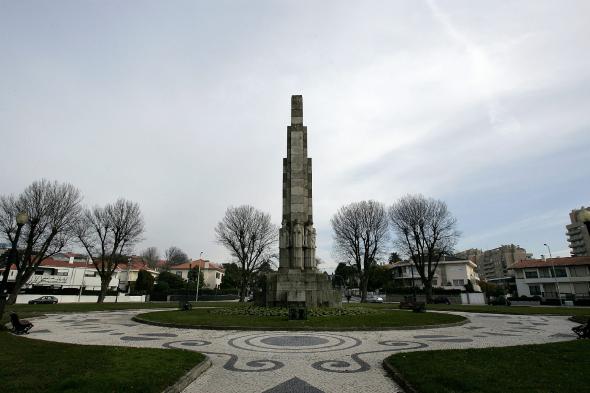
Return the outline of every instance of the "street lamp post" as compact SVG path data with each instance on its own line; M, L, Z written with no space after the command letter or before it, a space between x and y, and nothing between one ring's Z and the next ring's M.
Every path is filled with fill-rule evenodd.
M553 262L551 261L551 265L554 279L556 287L557 295L560 307L562 305L561 294L560 296L559 284L556 275L555 270L555 266ZM546 246L548 250L550 258L550 260L554 259L552 257L550 246L546 243L544 243L544 246Z
M195 301L198 301L198 297L200 281L201 266L198 260L197 262L199 267L198 272L197 281L196 296ZM203 252L200 252L199 260L202 260L202 256Z

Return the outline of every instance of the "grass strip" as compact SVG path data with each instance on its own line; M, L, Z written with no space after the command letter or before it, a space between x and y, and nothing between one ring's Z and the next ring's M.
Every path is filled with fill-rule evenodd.
M7 332L0 332L0 364L0 372L1 390L7 392L49 393L58 392L111 392L142 393L161 392L168 386L174 383L187 372L205 359L204 355L196 352L180 350L77 345L43 341L15 336Z
M173 308L178 308L178 302L142 302L127 302L123 303L69 303L47 304L36 304L32 305L26 304L17 304L7 306L3 317L0 323L3 325L9 322L9 314L14 311L23 319L39 316L52 313L79 313L95 311L111 311L137 309L150 309ZM235 305L235 302L192 302L193 307L209 307L228 306Z
M503 306L481 305L455 305L433 304L431 305L427 305L427 309L433 310L484 313L506 314L517 315L553 315L574 316L590 318L590 307L561 307L557 306L553 307L549 306Z
M422 351L396 354L387 358L385 362L394 367L415 390L421 393L503 393L507 392L518 393L576 393L588 391L590 384L590 340L577 340L567 342L494 348L455 350Z

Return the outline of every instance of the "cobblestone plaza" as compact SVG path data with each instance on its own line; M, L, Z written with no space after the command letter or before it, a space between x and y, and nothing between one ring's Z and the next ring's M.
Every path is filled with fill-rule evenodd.
M362 391L381 392L402 391L386 373L381 364L384 358L397 352L422 350L476 348L546 343L574 339L571 329L575 324L560 316L506 315L466 313L456 313L468 317L469 322L460 326L414 330L354 331L339 332L333 331L302 332L292 331L254 331L185 329L158 327L134 322L131 318L142 311L118 311L114 312L94 312L74 314L56 314L32 320L36 327L27 337L45 340L77 344L187 349L205 353L212 361L212 367L186 388L183 393L210 392L356 392Z

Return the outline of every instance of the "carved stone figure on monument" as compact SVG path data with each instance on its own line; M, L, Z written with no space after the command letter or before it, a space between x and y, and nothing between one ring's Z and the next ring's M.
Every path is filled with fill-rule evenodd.
M303 234L302 225L296 222L294 226L294 236L293 247L298 248L303 247Z
M316 229L310 226L308 243L308 247L314 249L315 249L316 245Z
M288 248L289 246L289 234L288 229L281 228L279 231L280 238L279 239L279 247L282 248Z

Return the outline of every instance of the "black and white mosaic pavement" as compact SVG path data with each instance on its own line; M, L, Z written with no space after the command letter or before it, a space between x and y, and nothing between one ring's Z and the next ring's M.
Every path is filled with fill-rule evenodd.
M575 325L564 317L478 314L463 314L470 319L470 323L462 326L436 329L360 332L279 332L175 329L139 324L132 321L131 317L143 311L119 311L115 312L95 312L82 314L52 315L34 320L35 327L27 337L53 341L94 345L112 345L142 347L178 348L203 352L211 358L213 366L185 389L184 393L231 392L263 392L272 393L291 392L336 392L341 393L367 391L374 393L401 391L382 369L381 362L385 357L396 352L439 349L489 347L552 342L574 339L570 328Z

